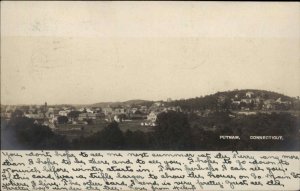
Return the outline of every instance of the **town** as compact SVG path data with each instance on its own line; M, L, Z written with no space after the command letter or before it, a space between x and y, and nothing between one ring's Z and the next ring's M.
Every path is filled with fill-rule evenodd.
M36 123L42 124L54 129L59 125L62 124L85 125L94 124L100 121L110 122L115 121L119 123L133 121L138 121L140 126L155 126L155 122L158 114L162 112L175 111L191 113L189 112L195 113L201 116L205 116L214 111L210 108L206 109L195 109L191 110L183 109L178 105L182 104L175 105L171 98L169 98L165 101L151 101L137 100L138 104L132 103L114 106L106 105L105 107L85 106L79 108L75 105L54 105L48 106L47 102L42 105L1 105L1 118L8 120L12 117L13 112L17 111L25 117L34 119ZM238 93L231 97L218 92L216 102L218 107L222 109L229 109L237 114L252 115L257 113L257 112L270 113L270 112L296 110L294 106L299 106L300 102L299 96L293 99L289 99L278 96L276 99L272 98L268 98L268 95L262 93L258 94L248 90L246 93ZM183 99L178 101L187 101Z
M54 105L48 106L47 102L42 105L16 106L1 106L1 118L7 121L11 119L13 114L23 117L33 119L35 124L47 126L55 132L75 138L79 135L76 131L85 132L84 135L90 135L102 129L109 123L113 121L120 123L120 125L125 127L124 131L128 129L133 130L151 131L151 127L155 127L156 123L157 115L162 112L175 111L181 111L180 107L166 106L163 101L153 102L145 101L149 106L141 104L131 104L120 106L112 106L108 105L105 107L90 107L86 106L82 107L78 107L70 105Z
M75 145L91 145L82 148L94 148L93 146L103 131L108 131L112 124L117 124L119 130L112 130L115 134L119 131L126 137L127 141L131 140L130 136L134 136L138 140L135 147L144 149L148 148L155 148L155 141L160 133L167 133L161 130L161 127L174 126L167 130L168 133L164 136L171 138L176 131L171 129L176 128L181 129L186 136L177 135L172 142L178 139L188 140L187 137L190 137L194 145L199 145L195 148L203 147L202 142L211 142L206 146L210 149L220 143L214 142L221 136L235 136L240 138L238 140L254 135L283 136L282 132L286 129L295 133L287 136L295 136L300 133L300 129L295 120L299 120L300 102L299 97L295 98L289 97L282 94L261 90L233 90L235 91L220 92L210 95L188 99L173 100L170 98L164 101L131 100L124 102L110 102L87 105L48 105L46 101L43 105L1 105L1 130L4 126L5 133L9 133L9 126L15 126L17 125L9 122L18 119L27 119L37 126L37 130L41 127L49 128L55 135L63 136L76 148L81 147ZM111 140L119 140L113 137L116 135L107 133ZM290 138L291 144L296 144L295 138ZM242 144L241 148L248 147L246 142ZM22 132L22 122L18 131ZM139 140L144 136L146 142ZM188 148L188 145L182 145L182 148ZM180 140L177 145L181 147ZM276 119L276 123L270 123ZM217 147L225 147L222 144ZM227 145L228 149L233 146ZM166 138L162 138L162 142ZM87 141L92 143L84 143Z

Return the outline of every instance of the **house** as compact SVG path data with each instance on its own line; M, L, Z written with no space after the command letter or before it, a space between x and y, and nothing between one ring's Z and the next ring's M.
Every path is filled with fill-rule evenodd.
M263 109L270 110L270 109L274 109L274 105L275 101L274 99L268 99L264 101L263 105Z
M241 110L244 111L249 111L251 109L248 107L241 107Z
M119 122L121 122L125 120L124 115L125 114L119 114L121 115L116 115L113 117L114 121Z
M78 120L80 121L87 120L85 119L90 119L95 120L101 118L101 114L99 113L81 113L80 115L79 113Z
M283 101L281 97L279 97L275 102L280 104L289 105L291 104L291 101Z
M165 107L163 106L158 106L155 104L154 104L149 108L148 112L149 111L153 112L151 111L157 112L161 112L165 110Z
M241 101L233 99L231 99L232 103L232 104L237 105L238 105L242 102Z
M236 114L241 115L256 115L257 113L258 112L250 111L240 111Z
M262 98L258 97L257 96L254 100L254 103L257 104L261 103L263 100Z
M173 111L180 112L181 110L181 109L178 105L177 107L173 106L170 106L172 107L167 107L163 109L164 112Z
M105 107L104 109L103 107L103 113L106 115L104 116L111 115L113 113L113 109L110 107Z
M78 120L80 121L84 121L83 120L88 118L88 113L80 113L78 116Z
M250 91L251 92L246 92L246 97L251 98L254 96L254 93Z
M252 103L252 99L247 98L243 98L242 100L241 98L241 102L248 104Z
M153 106L159 107L164 106L164 103L160 101L153 103Z
M121 114L125 114L125 109L123 108L115 108L113 112L115 115Z
M94 113L94 111L92 109L88 108L83 107L85 108L80 108L78 111L85 113L87 112L88 113Z
M50 118L54 116L55 112L54 108L48 108L46 112L45 111L45 116L48 118Z
M53 118L54 117L54 113L53 112L49 112L49 111L45 113L45 116L48 118Z
M141 126L148 126L153 127L157 125L155 122L143 122L142 121Z
M67 116L70 111L68 110L62 110L58 112L58 115L63 116Z
M119 122L122 120L117 116L119 115L116 115L113 117L114 121Z
M141 119L146 119L147 117L148 116L144 113L138 110L133 113L131 113L127 116L131 119L136 119L134 120Z
M100 108L93 108L95 114L96 113L101 113L102 111L102 109Z
M278 103L282 103L282 100L280 96L275 102Z
M151 111L149 115L148 113L147 119L148 121L155 122L157 119L157 115L158 117L159 112L156 112L152 111L152 113Z
M24 114L25 117L35 119L43 119L44 118L44 114L40 113L36 113L38 114Z
M141 112L146 113L148 111L148 107L146 106L141 106L140 109Z
M86 108L86 112L89 113L94 113L94 111L89 108Z
M54 124L57 123L58 119L57 118L59 117L54 115L53 117L49 119L49 122Z
M77 111L83 112L86 112L86 108L81 108Z
M130 112L134 114L135 113L138 111L138 108L132 108L131 107Z

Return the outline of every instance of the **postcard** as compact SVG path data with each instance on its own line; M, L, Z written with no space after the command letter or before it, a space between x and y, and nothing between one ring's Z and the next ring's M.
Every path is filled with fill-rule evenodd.
M190 2L176 1L172 2L58 1L1 1L1 190L53 191L62 190L194 190L300 190L300 185L300 76L300 2Z

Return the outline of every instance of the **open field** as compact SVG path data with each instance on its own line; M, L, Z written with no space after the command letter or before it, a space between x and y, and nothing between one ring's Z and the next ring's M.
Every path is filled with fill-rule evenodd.
M102 120L98 120L93 124L86 125L84 124L67 124L57 125L57 128L53 131L56 133L62 135L64 135L70 140L77 138L81 136L86 137L98 132L104 129L109 123L109 122ZM135 120L131 121L124 121L120 123L119 122L119 127L124 133L128 130L132 131L136 131L139 130L144 132L148 132L153 130L153 127L147 127L139 125L144 121L142 120Z

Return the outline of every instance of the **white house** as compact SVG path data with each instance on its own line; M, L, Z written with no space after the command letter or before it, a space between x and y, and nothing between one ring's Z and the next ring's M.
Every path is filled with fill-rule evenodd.
M89 113L94 113L94 111L89 108L86 108L86 112Z
M250 104L252 101L252 99L244 98L246 99L241 99L241 102L243 102L247 104Z
M61 116L67 116L69 112L68 110L61 110L61 112L60 110L58 114Z
M253 92L247 92L246 95L246 97L251 98L255 95L254 94Z
M242 101L232 99L232 104L239 105L241 102Z
M282 98L280 97L274 102L281 104L289 105L292 103L289 101L282 101Z
M152 112L149 113L147 117L147 120L153 122L155 122L157 119L157 117L159 113L157 112L152 111Z
M115 115L113 119L115 120L113 121L120 122L121 121L121 117L120 119L118 115Z
M24 114L25 117L35 119L43 119L44 117L45 116L41 113L36 113L38 114Z
M81 121L86 119L90 119L95 120L101 118L101 114L99 113L81 113L80 115L79 113L78 120Z

